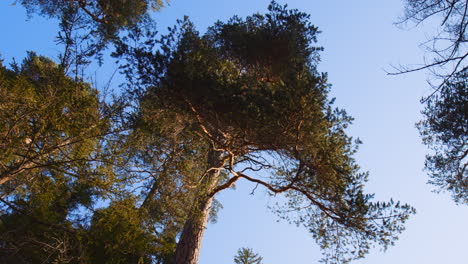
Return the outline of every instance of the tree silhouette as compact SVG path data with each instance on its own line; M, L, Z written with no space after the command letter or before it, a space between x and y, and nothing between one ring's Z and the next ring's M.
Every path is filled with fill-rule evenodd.
M400 23L413 22L418 25L427 20L434 18L440 19L440 28L438 34L425 43L424 47L430 52L432 60L419 67L405 67L399 69L398 74L428 69L437 77L438 83L430 83L434 91L420 101L426 105L423 111L424 119L417 124L424 143L431 149L432 153L427 155L425 166L431 177L430 183L438 187L438 191L446 190L452 193L455 201L465 204L468 202L468 176L466 170L468 163L467 157L468 153L468 129L465 121L467 109L466 96L468 89L466 85L468 51L466 45L468 41L467 29L468 23L468 2L459 0L448 1L444 0L406 0L405 15Z

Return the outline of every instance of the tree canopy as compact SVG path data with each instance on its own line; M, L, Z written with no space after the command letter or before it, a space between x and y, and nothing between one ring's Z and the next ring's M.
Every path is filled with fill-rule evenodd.
M352 156L356 150L356 141L346 135L345 130L352 120L343 110L334 108L328 94L330 87L324 74L317 71L320 47L314 46L318 29L309 22L309 15L272 3L266 15L256 14L243 19L235 17L227 22L218 22L201 36L188 19L183 21L167 35L155 40L153 33L145 40L143 32L135 32L129 41L142 43L139 47L121 46L118 55L126 54L129 63L126 72L139 100L135 123L141 136L147 138L148 147L145 154L155 160L161 169L167 168L174 171L182 193L193 195L192 203L186 205L190 209L176 249L176 263L196 263L205 225L213 197L218 193L242 179L264 186L271 194L284 194L285 204L275 210L278 214L307 227L324 250L328 263L340 263L364 256L375 242L383 246L391 245L403 228L402 224L413 210L410 206L391 202L372 202L372 195L364 193L363 187L367 174L360 171ZM190 159L166 160L167 155L179 148L190 153ZM299 213L290 219L289 210Z
M447 190L451 192L455 201L464 204L468 204L468 174L467 170L468 162L468 93L467 72L461 72L454 78L443 86L439 92L427 100L426 107L423 112L425 119L419 122L418 126L425 144L431 147L432 153L426 156L426 169L430 174L431 180L429 181L440 189L438 190Z
M71 226L66 219L70 212L76 210L79 205L89 206L100 189L106 189L108 175L97 165L99 137L107 131L108 124L101 114L97 91L84 82L74 80L64 74L63 69L49 59L30 53L21 66L13 65L12 71L2 65L0 69L1 147L2 151L0 158L1 169L0 188L2 205L0 226L2 237L2 263L19 263L42 262L49 253L51 259L60 259L70 252L61 252L75 249L61 248L61 242L67 242L62 247L73 247L79 251L79 247L70 237L68 231ZM44 250L40 243L50 244L57 246L56 250ZM47 232L52 225L54 231Z
M78 173L88 170L79 163L91 158L96 152L97 138L106 133L108 126L107 120L102 117L96 90L91 88L88 84L78 81L64 75L63 70L49 59L31 53L21 66L14 65L13 71L1 66L0 71L0 118L2 122L0 126L0 132L1 138L0 145L3 151L0 155L0 182L2 186L2 196L6 195L15 188L18 184L44 172L44 169L66 170L70 173Z
M31 14L36 13L53 18L64 19L75 19L75 21L80 21L79 25L84 26L90 31L89 33L95 34L105 39L110 38L114 38L120 30L129 28L137 25L148 18L148 11L153 10L158 10L165 5L163 0L134 0L130 1L124 0L73 0L69 1L57 0L21 0L20 2L27 10Z
M468 162L467 158L468 150L467 140L468 134L466 119L467 106L466 97L468 90L466 85L467 67L466 59L468 55L467 47L468 5L466 1L452 0L454 1L438 0L423 1L419 0L405 0L406 6L403 22L411 21L419 24L432 18L437 18L441 22L438 34L428 41L425 46L430 53L432 59L422 66L418 67L401 69L399 73L404 73L426 69L430 69L440 82L436 84L431 84L434 89L432 93L421 100L425 105L423 112L425 119L417 124L424 143L431 149L432 153L427 155L425 166L431 177L430 183L436 185L439 191L446 190L452 193L455 201L466 204L468 200L468 178L466 170Z
M12 70L2 65L0 69L0 133L1 137L0 176L0 263L159 263L172 257L174 238L166 228L164 232L155 232L153 228L165 218L153 211L150 219L146 209L142 208L139 197L131 188L133 184L124 165L123 147L114 145L122 136L114 121L118 119L119 110L102 102L97 91L87 83L66 76L63 69L50 59L30 53L21 65L13 65Z
M396 240L413 208L398 202L374 202L373 195L363 192L368 173L361 171L353 156L361 142L345 134L353 118L334 106L326 74L317 70L322 48L316 45L319 29L311 24L309 15L272 2L266 14L254 14L245 18L234 17L226 22L217 22L202 35L187 18L170 28L168 34L159 36L154 28L140 26L149 7L160 7L161 1L76 1L21 1L30 11L61 19L63 41L74 41L70 34L76 25L82 25L79 38L91 34L91 53L96 52L112 38L117 48L114 55L123 62L122 69L128 80L125 92L110 103L102 99L96 89L78 77L70 77L63 59L72 59L76 65L86 64L79 56L89 57L90 53L68 50L71 46L66 42L61 64L31 53L22 65L0 66L0 116L1 153L0 261L7 263L120 263L196 264L207 222L216 220L217 212L222 206L214 197L242 179L261 186L280 202L273 210L280 217L307 228L323 250L325 263L344 263L364 257L376 244L386 248ZM260 263L261 257L243 248L236 259ZM123 29L129 35L117 39Z

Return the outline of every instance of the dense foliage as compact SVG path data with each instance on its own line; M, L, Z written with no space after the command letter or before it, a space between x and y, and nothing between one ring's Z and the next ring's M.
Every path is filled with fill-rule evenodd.
M0 263L152 263L172 256L174 242L167 233L157 237L152 224L158 220L149 220L147 211L141 208L137 197L126 189L132 186L128 175L118 171L125 171L125 166L120 166L119 162L123 157L112 141L121 137L111 120L116 119L114 107L102 103L96 90L88 84L65 75L63 69L49 59L31 53L20 66L14 64L12 70L1 65L0 72L0 140L1 151L0 158L0 201Z
M439 187L439 190L447 190L451 192L455 201L464 204L468 204L468 174L467 170L468 162L468 93L467 72L462 72L441 88L440 92L427 99L426 107L423 112L425 119L417 124L419 128L425 144L431 147L433 153L428 155L426 161L426 168L431 177L431 183Z
M1 66L0 71L0 117L2 121L0 125L0 144L2 151L0 155L0 180L3 197L22 183L31 180L37 175L51 172L45 170L65 171L69 174L82 175L94 169L87 166L85 161L94 159L99 153L95 150L98 144L96 138L106 133L108 126L108 121L102 117L96 90L91 88L88 84L74 80L64 75L63 70L49 59L30 54L21 66L14 65L13 71Z
M57 253L64 251L79 249L78 242L70 238L68 231L72 224L66 220L68 215L80 205L89 206L100 188L106 188L108 175L96 164L99 154L97 150L98 142L97 138L107 130L107 121L102 118L99 107L97 92L87 84L65 76L62 69L49 59L30 54L21 66L14 65L13 71L2 66L0 70L1 146L2 152L0 157L1 167L1 197L3 204L1 213L2 249L2 259L7 263L16 263L41 262L47 259L61 259L69 252ZM41 243L52 245L50 250L45 250ZM50 226L58 227L50 232Z
M148 11L160 9L165 3L161 0L134 0L130 1L124 0L21 0L20 3L27 9L30 14L36 13L46 16L61 19L74 19L80 21L80 25L85 26L92 34L96 34L105 39L115 37L118 32L139 24L148 18Z

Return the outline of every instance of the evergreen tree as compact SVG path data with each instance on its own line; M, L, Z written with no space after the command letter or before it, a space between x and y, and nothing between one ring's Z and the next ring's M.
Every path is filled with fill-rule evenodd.
M2 119L7 121L0 129L5 140L0 142L7 151L0 156L2 203L0 229L2 253L0 260L7 263L160 263L197 264L203 234L208 220L216 220L216 212L221 206L214 196L243 179L265 187L273 195L281 194L286 202L274 210L281 216L306 227L325 251L325 262L342 263L364 256L374 244L379 244L385 248L393 243L404 228L403 223L414 210L410 206L392 202L372 202L372 195L363 192L367 174L360 171L353 157L359 142L346 135L345 130L352 120L343 110L335 108L328 94L330 88L325 74L317 71L320 48L315 46L318 29L309 23L309 15L272 3L266 15L256 14L245 19L235 17L225 23L219 21L202 36L188 20L184 20L167 35L157 39L149 27L140 27L151 1L91 1L21 1L33 12L60 18L66 51L75 40L69 35L77 25L84 25L85 33L81 41L92 41L90 49L64 52L60 66L45 58L31 55L23 65L10 70L2 67L0 72ZM112 134L114 117L105 112L113 110L100 105L96 91L78 78L70 78L64 73L70 57L77 66L85 64L80 56L88 57L100 51L110 39L118 44L117 57L124 56L129 62L124 70L130 82L129 95L136 99L135 110L124 125L130 124L133 130ZM129 37L118 41L117 33L130 28ZM141 46L127 46L126 41L140 41ZM109 206L97 207L97 201L103 201Z
M154 169L158 180L170 184L159 189L160 193L178 193L187 210L175 253L175 264L197 264L203 234L212 208L214 196L242 179L264 186L271 194L283 194L287 202L275 210L279 215L307 227L324 250L327 263L341 263L364 256L375 243L387 248L404 228L402 224L413 211L410 206L392 202L372 202L372 195L362 192L368 173L361 173L352 156L355 152L358 143L344 133L352 119L344 111L333 107L328 95L330 87L324 74L317 71L320 47L314 46L318 29L309 23L309 16L296 10L290 10L273 2L265 15L256 14L245 19L234 17L226 23L218 22L201 37L188 20L184 20L166 36L156 40L153 33L146 40L142 31L133 31L129 41L140 41L142 45L135 48L125 45L120 46L116 56L127 56L129 63L125 70L131 84L137 87L130 93L138 98L138 108L134 118L136 129L133 136L141 142L141 166L149 170ZM287 213L292 211L297 212L296 216Z
M448 1L434 0L405 0L405 14L402 22L413 22L418 25L424 21L435 18L440 20L440 30L433 38L424 45L433 55L432 60L420 67L401 69L398 73L404 73L426 69L430 69L441 83L436 85L431 84L434 90L431 94L421 100L425 105L423 112L425 119L417 124L424 143L431 149L432 153L427 155L425 167L432 179L428 182L438 187L438 191L445 190L451 192L455 201L466 205L468 201L468 178L466 170L468 163L467 157L468 153L467 106L467 89L466 84L468 51L465 44L468 40L467 28L468 24L468 2L459 0Z
M248 248L242 248L238 250L237 254L234 259L234 262L237 264L262 264L262 260L263 258L256 253L254 253L252 249Z
M103 164L102 154L104 150L100 148L100 139L108 132L109 124L101 110L97 91L84 82L67 77L61 68L49 59L30 53L21 66L13 65L12 71L1 65L0 71L0 144L2 151L0 155L0 192L2 204L0 208L0 228L1 250L0 258L2 263L28 263L65 262L75 260L82 254L83 242L81 238L82 228L72 226L81 223L83 216L77 216L76 221L71 220L81 207L90 208L99 194L109 192L113 178L107 165Z
M158 10L165 5L163 0L134 0L130 1L124 0L72 0L68 1L58 0L21 0L20 2L27 10L30 15L34 13L53 18L57 18L61 20L66 19L72 19L79 20L81 25L85 26L89 33L93 34L104 40L116 37L120 30L127 29L131 27L136 26L148 19L148 12Z
M430 147L433 152L426 157L426 169L429 173L431 178L430 183L436 186L441 190L446 190L451 192L455 201L464 204L468 204L468 173L467 171L468 161L468 91L467 72L462 72L441 88L440 92L427 99L426 107L423 112L425 119L418 123L418 127L423 138L423 142Z
M134 178L128 172L124 146L120 142L124 136L119 126L120 102L112 106L100 102L97 91L88 84L65 75L62 68L49 59L30 53L21 66L13 65L13 69L0 66L0 144L2 151L0 155L0 198L0 263L171 263L167 260L173 257L175 238L172 229L156 230L158 225L166 224L164 215L156 210L142 206L140 197L134 194Z
M31 53L25 60L21 67L14 65L13 70L9 70L1 65L0 72L0 117L2 121L0 125L0 148L5 151L0 152L0 174L1 194L4 199L12 191L23 183L33 181L36 175L48 174L52 171L61 172L77 176L93 170L87 161L95 161L100 153L96 150L99 138L108 132L108 122L103 116L99 105L98 92L85 83L74 80L64 75L63 70L50 60Z

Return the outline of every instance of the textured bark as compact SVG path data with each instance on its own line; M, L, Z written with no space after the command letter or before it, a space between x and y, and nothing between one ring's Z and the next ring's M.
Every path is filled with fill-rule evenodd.
M197 198L192 207L188 218L184 225L182 233L175 252L175 264L197 264L202 243L202 240L211 209L211 205L213 200L213 196L209 194L215 189L219 180L220 170L210 170L204 177L200 189L198 193ZM221 158L221 153L213 150L208 157L208 164L209 168L218 168L223 165Z

